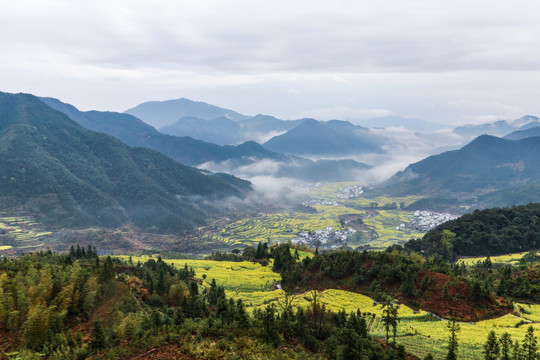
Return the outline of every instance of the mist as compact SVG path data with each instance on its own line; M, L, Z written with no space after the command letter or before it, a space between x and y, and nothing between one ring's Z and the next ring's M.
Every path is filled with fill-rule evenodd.
M283 160L245 158L241 160L232 159L221 162L208 162L200 165L199 168L213 172L224 172L248 180L253 184L254 192L244 199L228 199L214 204L220 207L228 208L242 206L253 206L257 204L272 204L282 207L293 207L306 200L305 193L310 184L321 182L353 182L366 186L376 186L384 182L400 171L404 170L411 164L450 149L460 148L469 140L455 133L450 129L444 129L428 134L424 134L400 127L393 127L382 129L369 129L373 134L386 140L382 146L384 154L355 154L341 157L329 156L309 156L304 158L293 156L284 156Z

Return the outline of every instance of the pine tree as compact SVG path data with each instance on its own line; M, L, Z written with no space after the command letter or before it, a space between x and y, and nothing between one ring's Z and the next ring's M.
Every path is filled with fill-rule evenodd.
M523 340L522 353L523 351L523 360L537 360L538 356L537 339L534 333L534 329L531 325L528 329L526 334Z
M522 350L518 341L519 340L515 340L513 347L512 360L522 360L523 358L522 354L523 356Z
M442 299L444 300L448 300L450 299L449 290L449 284L447 281L444 285L442 295Z
M388 304L383 311L382 318L382 322L385 330L386 336L386 342L388 345L389 339L389 334L390 328L392 328L394 333L394 343L395 341L395 334L397 331L397 321L398 323L397 314L397 308L394 308L392 304Z
M450 322L448 322L447 326L448 332L449 330L448 351L446 359L447 360L457 360L458 346L458 341L457 334L460 330L460 326L454 321Z
M418 295L418 291L416 287L417 276L417 272L414 269L410 268L407 272L404 280L402 284L400 289L403 294L408 297L414 297Z
M104 348L105 346L105 335L102 329L100 322L96 321L95 321L92 328L91 333L91 340L89 344L90 348L96 351Z
M484 349L483 351L485 360L497 360L500 352L500 346L495 333L492 329L488 335L486 343L484 345Z
M501 336L499 340L501 349L501 360L510 360L511 358L510 353L512 345L512 342L510 334L505 332Z

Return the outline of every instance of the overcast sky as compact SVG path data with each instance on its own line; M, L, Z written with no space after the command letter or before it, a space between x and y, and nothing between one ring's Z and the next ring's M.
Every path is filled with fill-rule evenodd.
M0 0L0 91L30 93L58 98L83 110L91 109L121 111L145 101L173 99L183 97L229 108L248 115L263 113L285 118L310 116L322 119L360 119L395 114L437 122L457 124L516 118L526 114L540 115L540 1L463 0L443 1L388 0L318 1L195 0L149 1Z

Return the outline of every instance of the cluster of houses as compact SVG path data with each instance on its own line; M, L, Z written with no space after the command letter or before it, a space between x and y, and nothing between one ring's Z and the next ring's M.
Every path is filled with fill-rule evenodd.
M343 188L340 189L337 195L338 198L343 199L352 199L360 197L364 192L363 187L360 185L352 185L354 186L350 186Z
M331 200L311 200L302 203L303 206L342 206L337 201Z
M409 224L408 227L422 232L426 232L447 221L453 220L457 218L457 216L447 213L440 213L428 211L415 211L413 214L414 217Z
M313 232L301 232L296 239L292 240L292 244L304 244L311 247L316 248L318 247L323 248L336 248L342 246L346 241L349 235L356 233L356 229L348 228L344 230L335 230L331 227L326 227L325 229L317 230Z

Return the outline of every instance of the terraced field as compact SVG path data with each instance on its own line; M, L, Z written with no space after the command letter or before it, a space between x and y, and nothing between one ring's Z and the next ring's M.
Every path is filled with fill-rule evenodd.
M274 290L274 283L280 280L279 275L271 271L271 265L264 267L257 263L245 262L222 262L203 260L165 260L180 268L186 264L194 269L197 277L202 280L204 274L203 286L209 287L213 278L226 289L227 296L237 299L242 299L248 310L274 303L279 308L285 295L282 290ZM469 360L482 358L482 349L489 331L494 330L498 336L505 332L509 333L513 340L522 340L531 321L536 333L540 332L540 305L516 304L514 314L509 314L499 318L475 323L460 323L461 330L458 334L459 342L459 358ZM447 351L447 322L435 318L423 311L415 311L402 304L398 311L400 322L398 326L397 342L405 345L410 352L422 358L430 352L438 359L444 359ZM367 296L341 290L330 289L317 294L318 298L329 310L353 312L359 309L376 315L371 331L372 336L381 338L385 336L381 318L383 308ZM293 306L307 307L312 300L312 294L307 292L293 296ZM132 257L133 261L146 261L149 257ZM127 255L121 258L128 259Z
M491 262L494 264L515 265L519 264L520 259L528 252L522 252L520 253L516 253L504 255L490 257ZM470 266L484 261L486 260L486 257L468 257L459 260L458 262L463 263Z
M299 211L291 211L279 213L261 213L253 217L232 222L224 223L200 229L203 239L223 242L229 245L238 247L250 245L255 245L259 242L266 242L275 243L296 239L301 232L310 233L330 227L335 231L342 231L346 229L340 221L340 216L347 215L357 215L361 218L365 228L370 230L362 240L348 243L350 247L368 246L372 249L383 249L395 243L403 243L414 237L420 237L424 235L406 227L414 216L412 212L398 209L386 210L384 206L405 206L421 198L415 196L392 198L388 197L343 199L338 197L342 189L355 184L353 183L336 183L315 188L306 193L316 202L331 201L338 206L320 205L312 205L317 213L307 213Z
M32 221L30 217L25 216L11 217L0 211L0 254L15 251L25 251L37 248L43 247L45 239L53 233L44 231L40 227L40 225Z
M292 211L280 213L266 214L261 213L257 217L241 220L227 224L217 230L217 234L211 233L204 235L214 240L219 240L225 242L230 245L255 245L259 242L266 242L275 243L295 239L300 232L309 232L331 227L336 230L344 230L339 221L339 216L347 214L363 214L363 212L345 207L321 206L313 206L318 212L313 214L296 211Z

